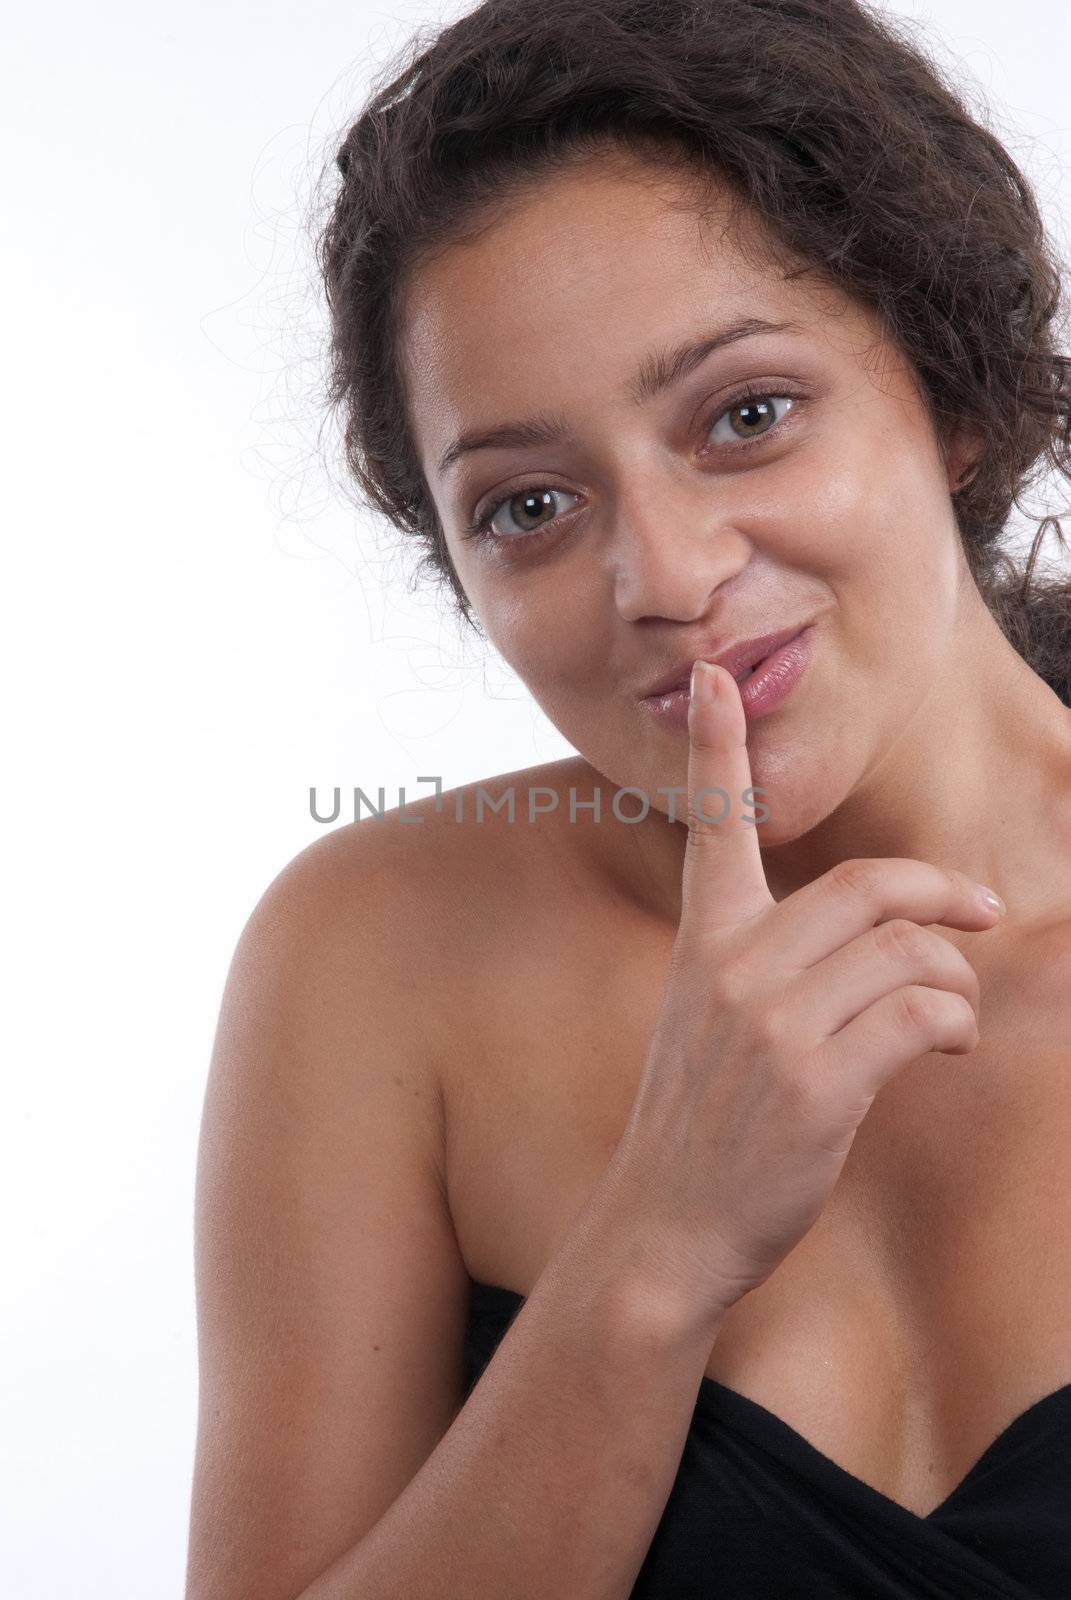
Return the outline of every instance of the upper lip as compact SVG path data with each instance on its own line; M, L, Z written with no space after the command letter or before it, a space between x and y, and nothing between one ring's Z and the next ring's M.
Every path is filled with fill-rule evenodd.
M689 687L693 663L699 659L722 666L736 679L774 651L792 640L810 624L805 622L770 633L736 642L715 653L700 645L643 691L643 698L659 696L677 689Z

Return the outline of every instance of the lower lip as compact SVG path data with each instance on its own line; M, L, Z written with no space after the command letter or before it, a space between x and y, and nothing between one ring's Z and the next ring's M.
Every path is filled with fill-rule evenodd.
M810 625L791 640L766 657L738 687L741 700L748 723L772 713L786 700L801 679L810 659L813 641L814 625ZM684 687L667 693L643 698L641 702L656 718L661 725L669 729L687 731L688 724L689 686Z

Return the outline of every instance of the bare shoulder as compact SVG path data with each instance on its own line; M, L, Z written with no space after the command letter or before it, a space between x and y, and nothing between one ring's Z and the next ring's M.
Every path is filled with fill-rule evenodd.
M477 779L441 793L406 799L405 806L338 827L297 854L270 886L278 898L312 905L360 933L373 930L396 953L415 939L422 953L449 956L459 923L474 909L484 917L498 898L513 905L519 890L546 882L545 871L562 853L562 842L570 822L570 792L584 796L598 778L579 756ZM394 933L405 935L398 946Z
M489 962L515 930L517 918L555 911L558 892L575 877L575 861L583 851L570 820L570 791L586 793L598 777L579 756L475 780L339 827L308 845L286 864L264 892L250 920L264 938L285 940L290 962L298 961L314 984L319 1005L332 1004L344 1028L349 996L356 996L354 973L361 972L360 999L366 1005L370 987L395 1009L396 1027L406 1029L404 1059L424 1064L434 1100L441 1100L439 1068L465 1048L464 1029L487 981ZM580 812L581 831L589 813Z
M481 957L524 878L539 893L531 838L496 811L483 824L456 825L450 796L426 798L405 811L334 830L295 855L266 887L240 934L227 977L206 1087L197 1169L195 1249L200 1390L188 1557L187 1600L253 1593L271 1600L295 1595L370 1529L426 1461L463 1404L468 1276L449 1206L445 1176L444 1065L458 1056L483 979ZM515 775L508 774L485 785L500 796Z

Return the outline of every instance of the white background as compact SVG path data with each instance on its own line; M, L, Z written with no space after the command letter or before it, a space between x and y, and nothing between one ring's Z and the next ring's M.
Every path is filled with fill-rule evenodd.
M314 184L372 75L435 10L430 6L187 0L182 7L58 3L9 11L0 49L0 148L3 152L3 645L8 693L5 1014L3 1409L0 1461L0 1591L16 1600L182 1597L197 1401L193 1273L193 1185L202 1096L226 968L245 918L280 867L324 830L309 815L309 788L427 793L416 775L441 773L445 787L572 753L507 667L464 635L432 590L410 594L407 560L339 497L317 449L322 318L304 220ZM1066 87L1071 31L1065 1L905 0L892 8L925 23L937 53L958 58L993 103L1000 132L1030 176L1065 256L1071 231L1071 118Z

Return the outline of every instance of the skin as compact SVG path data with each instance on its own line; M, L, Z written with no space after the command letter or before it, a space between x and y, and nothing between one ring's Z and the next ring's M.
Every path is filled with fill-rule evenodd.
M791 278L753 215L734 233L724 195L700 218L674 171L619 152L586 157L499 207L484 231L418 265L406 287L403 356L415 442L456 569L484 631L564 736L604 778L603 811L617 786L638 785L652 800L644 823L587 830L619 886L668 927L678 922L686 826L657 787L687 784L688 735L661 728L637 698L679 660L790 624L817 619L816 647L806 676L777 713L749 725L750 772L771 813L758 832L768 884L778 900L848 857L907 856L955 866L1001 893L1010 910L995 940L1024 927L1066 925L1071 854L1071 713L1007 642L978 595L961 551L949 495L980 447L965 431L939 444L910 368L872 313L811 273ZM627 386L643 357L743 315L798 323L802 331L745 338L712 355L679 383L640 404ZM456 435L542 412L564 418L571 441L478 450L441 473L438 459ZM470 514L507 497L495 517L499 546L464 538ZM765 425L737 408L749 384L774 401ZM549 509L526 514L522 495L554 489Z
M447 1074L451 1216L475 1277L521 1289L533 1284L628 1120L680 917L687 827L663 792L688 785L689 737L659 725L638 698L681 661L787 625L815 621L811 663L789 699L748 728L747 764L770 814L757 831L768 888L778 901L849 858L908 857L956 868L1003 895L1009 914L982 934L934 926L975 966L982 1000L980 1045L967 1059L923 1057L887 1082L862 1123L834 1195L800 1247L725 1316L706 1373L770 1409L836 1462L920 1515L937 1505L1016 1415L1066 1382L1067 1274L1062 1272L1071 990L1071 712L1008 644L976 591L960 546L950 495L982 447L965 429L939 441L911 369L871 311L781 253L752 214L732 228L727 195L710 190L701 216L679 171L614 150L529 183L465 238L416 265L405 290L403 356L414 439L455 568L485 633L581 757L532 780L574 780L582 800L601 787L605 826L566 826L561 813L510 831L508 855L494 856L486 830L463 834L492 888L478 903L493 928L460 1011L490 1013L480 1030L465 1020L462 1071ZM709 356L676 385L641 401L629 388L640 362L744 316L797 323L800 331L743 339ZM562 419L568 438L470 452L446 472L439 460L456 437L541 413ZM642 823L618 825L609 800L624 785L641 788L652 804ZM497 501L498 545L465 538L466 524ZM748 390L770 402L766 423L740 408ZM489 995L521 988L501 1020ZM538 884L538 905L516 889Z

